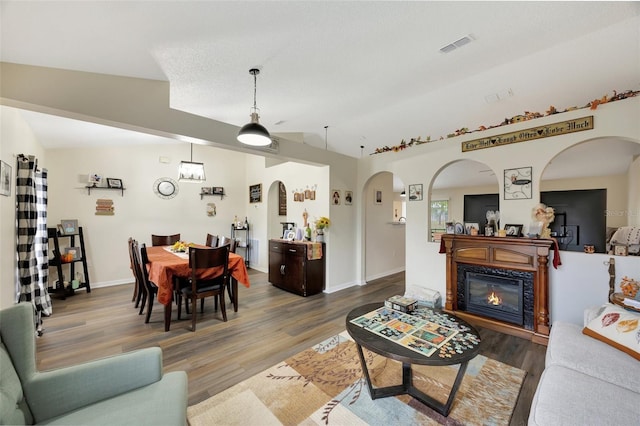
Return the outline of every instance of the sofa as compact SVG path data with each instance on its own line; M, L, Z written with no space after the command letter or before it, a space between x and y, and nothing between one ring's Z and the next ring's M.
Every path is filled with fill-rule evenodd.
M187 402L187 377L185 372L162 373L162 353L160 348L148 348L59 369L39 372L36 367L34 313L31 303L20 303L0 311L0 424L21 425L25 424L78 425L185 425Z
M541 426L572 425L640 425L640 346L639 314L611 304L585 310L585 327L563 322L554 322L551 329L545 360L545 368L542 374L533 399L528 424ZM612 317L626 325L635 324L635 330L625 330L626 346L617 343L612 336L606 337L599 333L602 327L615 331L616 325L610 321Z

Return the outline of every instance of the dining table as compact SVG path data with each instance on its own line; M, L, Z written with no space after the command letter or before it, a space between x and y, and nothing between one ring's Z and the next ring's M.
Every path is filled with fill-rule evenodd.
M175 277L187 278L191 276L191 271L188 252L172 252L172 246L151 246L147 248L149 280L157 285L158 289L157 298L158 302L164 305L164 321L165 331L169 331L170 327L174 287ZM228 267L230 278L230 284L232 292L231 297L235 313L238 309L238 282L249 288L250 282L245 262L243 257L234 253L229 253ZM197 274L199 278L211 278L217 276L223 267L206 268ZM206 246L196 246L202 248Z

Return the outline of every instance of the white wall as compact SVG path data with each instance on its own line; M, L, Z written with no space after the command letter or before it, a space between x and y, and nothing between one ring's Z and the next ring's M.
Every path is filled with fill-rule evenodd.
M16 159L18 154L33 155L37 158L40 167L46 167L46 160L45 153L30 129L15 109L0 106L0 159L12 167L11 193L10 197L0 196L0 254L0 303L0 309L14 304L16 291L16 264L15 199L15 189Z

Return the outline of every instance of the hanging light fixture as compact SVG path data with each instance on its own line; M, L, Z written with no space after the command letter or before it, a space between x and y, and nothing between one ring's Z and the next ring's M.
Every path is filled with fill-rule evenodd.
M198 183L199 182L203 182L206 180L204 167L204 163L193 162L193 144L190 144L191 156L191 161L181 161L178 168L179 174L179 181Z
M271 137L266 128L259 124L259 117L258 110L256 106L256 94L257 76L260 72L257 68L252 68L248 72L254 76L254 102L251 114L251 122L242 127L239 132L237 138L238 141L244 144L254 146L269 146L272 142Z

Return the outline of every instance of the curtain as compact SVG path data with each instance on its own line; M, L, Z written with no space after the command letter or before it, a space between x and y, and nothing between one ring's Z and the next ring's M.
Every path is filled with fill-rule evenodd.
M52 306L50 296L48 292L48 250L47 227L47 171L37 171L37 161L34 156L19 155L17 162L16 197L18 276L20 287L19 301L24 302L29 302L33 304L36 315L34 319L39 335L42 331L42 316L49 316L52 312Z

